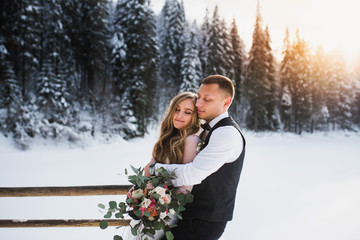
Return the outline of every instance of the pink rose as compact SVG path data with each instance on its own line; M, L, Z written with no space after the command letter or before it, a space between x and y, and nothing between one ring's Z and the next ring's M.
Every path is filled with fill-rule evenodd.
M146 186L146 188L150 190L154 188L154 187L151 181L149 181Z
M168 194L166 194L159 199L160 204L169 204L171 201L171 196Z
M134 190L133 186L128 192L127 194L127 198L132 198L132 193Z

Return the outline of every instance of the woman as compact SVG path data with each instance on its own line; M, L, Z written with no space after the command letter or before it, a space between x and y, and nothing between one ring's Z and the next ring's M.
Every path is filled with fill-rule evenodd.
M175 164L187 163L193 161L197 153L197 146L201 139L196 134L200 128L200 121L197 115L197 111L195 105L197 97L196 94L189 92L183 92L174 97L171 101L164 119L162 122L159 140L155 144L152 155L153 159L160 163ZM124 239L137 239L137 237L131 234L130 228L129 227ZM192 186L183 186L178 189L183 192L191 191ZM154 240L161 239L164 234L163 230L156 233ZM174 224L177 220L176 216L171 216L170 224ZM137 222L133 221L130 223L133 227Z

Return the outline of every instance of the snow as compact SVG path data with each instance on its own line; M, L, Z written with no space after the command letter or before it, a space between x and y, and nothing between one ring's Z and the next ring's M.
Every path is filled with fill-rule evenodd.
M360 230L358 226L360 215L360 161L359 134L339 132L298 135L291 134L271 133L256 134L251 132L245 132L247 143L247 151L243 171L238 189L236 207L233 221L229 222L222 239L227 240L239 239L250 240L317 240L321 239L332 240L354 240L359 238ZM17 150L10 141L0 135L0 187L41 186L65 186L127 184L127 180L123 170L131 164L137 167L145 165L150 159L152 148L158 136L157 130L153 130L145 138L126 141L120 139L111 143L104 143L94 140L85 147L71 146L67 143L48 144L40 143L33 145L29 151ZM104 216L98 210L97 204L114 200L123 201L121 196L93 196L91 197L74 197L0 198L0 219L15 219L19 220L30 219L96 219ZM78 239L111 239L116 234L121 234L122 228L111 227L105 230L94 227L86 228L36 228L0 229L0 239Z

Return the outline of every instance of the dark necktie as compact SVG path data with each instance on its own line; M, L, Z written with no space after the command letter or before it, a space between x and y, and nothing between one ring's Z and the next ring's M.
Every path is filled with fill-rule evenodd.
M201 124L201 128L202 128L207 131L210 131L211 129L210 125L207 123L203 124Z

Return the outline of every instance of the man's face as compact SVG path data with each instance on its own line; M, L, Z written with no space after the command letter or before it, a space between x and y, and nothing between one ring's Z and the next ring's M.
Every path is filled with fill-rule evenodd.
M225 91L219 88L219 85L215 83L216 84L202 84L198 91L198 98L196 104L197 109L199 118L203 119L207 122L209 122L227 110L231 102L231 98L226 96Z

